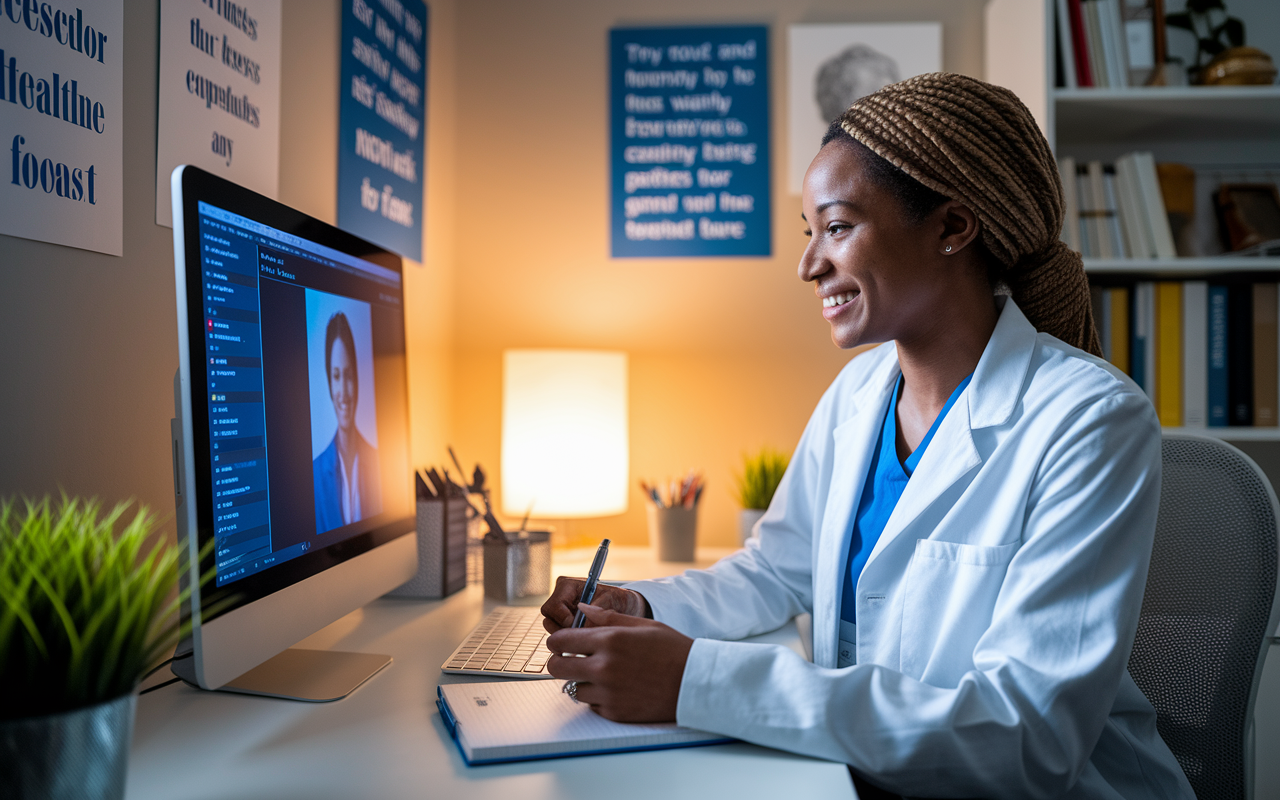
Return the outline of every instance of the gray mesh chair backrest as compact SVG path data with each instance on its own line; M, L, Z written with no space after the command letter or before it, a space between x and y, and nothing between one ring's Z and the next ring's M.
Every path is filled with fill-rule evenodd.
M1163 482L1155 540L1137 634L1128 667L1133 678L1156 709L1159 732L1180 763L1199 800L1252 797L1252 711L1270 634L1274 631L1277 572L1277 499L1265 475L1249 457L1225 442L1201 437L1168 435L1162 443Z

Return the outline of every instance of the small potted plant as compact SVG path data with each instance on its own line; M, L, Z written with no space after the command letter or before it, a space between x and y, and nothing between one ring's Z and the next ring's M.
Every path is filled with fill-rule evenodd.
M735 477L737 499L741 509L739 516L740 541L744 545L754 534L754 527L768 507L787 467L789 459L785 453L765 446L755 455L743 454L743 469Z
M5 798L123 798L138 684L176 642L179 632L177 609L182 596L175 591L181 563L177 549L155 536L158 520L143 506L127 521L128 504L120 504L105 514L97 502L63 498L56 506L49 501L0 500L0 686L0 787Z

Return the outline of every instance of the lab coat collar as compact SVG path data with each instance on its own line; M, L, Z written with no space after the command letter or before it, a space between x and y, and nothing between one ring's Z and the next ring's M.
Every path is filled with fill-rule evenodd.
M1037 333L1011 298L1000 297L1001 315L975 370L969 386L940 424L931 443L924 453L867 561L863 574L876 558L917 518L954 485L983 462L972 437L972 430L1002 425L1010 419L1021 397L1036 342Z
M1036 342L1036 332L1011 298L998 298L1001 314L968 386L942 422L913 474L920 479L910 480L859 577L859 592L877 557L917 518L954 485L983 462L972 438L972 430L1007 423L1019 403ZM822 526L819 554L814 571L814 661L823 666L836 665L841 584L848 557L850 532L883 418L900 370L895 351L878 366L851 398L848 420L833 430L834 457L831 486Z
M997 297L997 303L1001 305L1001 313L996 326L975 370L968 392L970 401L968 418L970 427L976 429L1003 425L1010 419L1021 398L1034 351L1038 334L1010 296Z
M850 398L844 413L846 421L833 430L833 460L831 482L819 542L819 550L814 569L814 663L834 668L837 658L840 591L850 543L848 534L861 496L872 453L872 442L877 438L899 371L895 350L882 360ZM890 342L881 347L895 348Z

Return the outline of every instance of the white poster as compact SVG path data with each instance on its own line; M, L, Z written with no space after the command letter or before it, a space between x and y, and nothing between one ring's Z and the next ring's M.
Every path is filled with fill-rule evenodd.
M789 191L794 194L801 194L804 176L830 123L858 99L889 84L925 73L940 71L942 67L942 23L887 23L883 24L794 25L789 28Z
M171 228L170 176L176 166L187 163L275 199L278 185L281 22L281 0L161 0L156 195L156 223Z
M0 4L0 140L9 152L5 180L0 180L0 233L121 256L122 252L123 0L104 0L76 5L13 1Z

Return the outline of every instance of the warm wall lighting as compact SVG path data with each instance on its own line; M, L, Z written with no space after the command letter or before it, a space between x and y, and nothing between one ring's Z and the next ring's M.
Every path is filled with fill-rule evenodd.
M532 504L532 517L560 519L616 515L628 510L628 363L626 353L576 350L507 350L504 354L504 383L501 458L502 507L507 516L522 517Z

